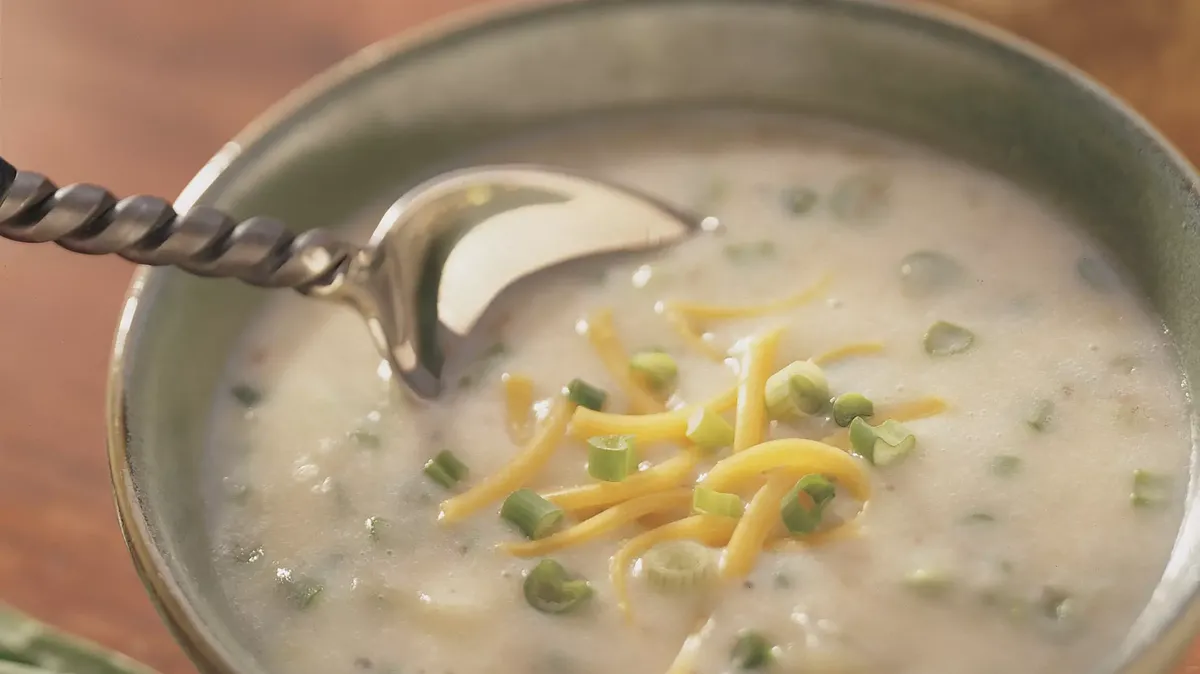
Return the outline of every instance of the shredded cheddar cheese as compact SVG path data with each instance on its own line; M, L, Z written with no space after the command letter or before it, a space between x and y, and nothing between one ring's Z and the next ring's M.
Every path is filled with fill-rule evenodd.
M614 326L611 310L606 309L593 313L587 320L587 337L609 374L629 399L634 412L641 414L660 412L666 408L663 402L657 399L639 384L632 375L629 368L629 356L621 343Z
M859 501L866 501L871 490L862 462L837 447L817 441L797 438L789 438L768 441L717 462L699 484L721 492L736 492L762 474L777 470L797 478L805 474L815 473L834 478L840 486L845 487Z
M737 411L733 449L735 453L743 451L761 442L764 432L766 421L764 394L766 382L771 373L774 360L782 334L782 330L774 330L750 342L742 359L738 388Z
M688 452L671 458L657 465L635 474L620 482L601 482L544 493L543 497L567 511L573 512L582 509L608 506L635 498L677 487L692 479L698 459L694 453Z
M746 577L753 568L768 538L773 532L780 518L780 503L797 480L784 472L770 476L766 483L756 492L736 526L720 561L720 575L726 579L737 579Z
M502 549L518 557L530 557L544 555L571 546L582 544L637 520L645 515L679 507L690 502L692 495L692 489L673 489L645 495L614 506L569 528L541 540L501 545Z
M845 345L820 354L812 359L816 364L824 366L855 357L874 355L881 353L884 349L884 345L879 342L859 342Z
M506 373L503 377L504 393L507 421L507 430L510 438L514 443L522 444L528 441L531 429L531 413L534 400L534 384L530 378L519 374Z
M554 403L549 413L527 445L506 465L498 472L489 476L463 493L442 502L440 519L446 524L462 520L486 506L503 498L513 491L527 484L551 457L564 436L574 405L564 397L559 397Z
M708 320L747 318L758 317L791 309L813 301L826 291L831 281L831 275L826 274L808 288L794 295L763 304L742 306L716 305L691 302L672 302L667 305L667 309L671 310L688 319Z

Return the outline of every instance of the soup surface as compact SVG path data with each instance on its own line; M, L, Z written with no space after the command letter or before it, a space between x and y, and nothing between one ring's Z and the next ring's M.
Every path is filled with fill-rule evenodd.
M570 270L518 289L486 354L432 407L398 400L358 317L350 311L279 294L247 336L216 404L210 519L221 581L271 670L291 674L355 672L390 674L711 674L749 670L812 673L998 674L1084 671L1109 656L1144 604L1165 564L1181 514L1189 447L1185 391L1167 335L1095 249L1059 212L990 174L887 140L790 117L716 114L633 120L555 132L496 149L473 160L555 162L608 176L715 215L704 234L659 255Z

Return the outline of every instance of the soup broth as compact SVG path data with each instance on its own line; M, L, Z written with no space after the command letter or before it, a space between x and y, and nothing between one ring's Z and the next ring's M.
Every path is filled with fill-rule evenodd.
M657 255L557 271L513 292L487 350L435 404L399 400L357 314L293 296L275 296L231 363L215 407L209 518L223 587L272 672L377 672L381 674L712 674L750 670L800 673L991 674L1085 671L1110 655L1149 597L1170 552L1188 479L1189 425L1184 385L1165 329L1068 217L996 176L891 140L790 116L699 114L599 123L522 140L470 159L559 164L602 175L712 214L702 234Z

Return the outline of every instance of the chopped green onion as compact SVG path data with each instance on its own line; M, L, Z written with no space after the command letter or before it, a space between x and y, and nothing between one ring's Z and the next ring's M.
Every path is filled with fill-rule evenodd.
M792 186L784 189L781 196L783 205L787 212L794 216L800 216L808 214L816 205L819 198L817 192L811 188L800 186Z
M992 523L996 521L996 517L989 513L981 511L977 511L969 514L963 518L963 522L967 524L980 523Z
M1137 355L1131 354L1122 354L1111 359L1110 364L1118 373L1127 375L1132 373L1138 368L1141 363L1141 359Z
M356 429L350 433L351 440L358 446L368 449L378 449L381 445L381 438L375 433L361 429Z
M770 664L774 658L773 650L774 646L767 638L758 632L750 631L743 631L738 637L731 651L731 662L737 670L752 670L764 668Z
M814 414L823 410L829 405L830 399L829 387L825 375L819 366L810 361L795 361L772 375L767 379L765 391L765 402L769 416L777 420L797 417L806 414Z
M656 392L665 392L674 388L678 378L678 366L673 356L661 351L645 351L632 355L630 362L630 368L634 375L646 386Z
M1050 425L1053 419L1056 405L1052 400L1046 399L1039 399L1034 404L1029 414L1026 418L1026 423L1028 427L1037 432L1044 432Z
M443 450L425 464L424 469L425 474L444 488L451 489L459 482L468 476L468 467L463 463L448 450Z
M565 511L526 487L511 493L502 504L500 511L501 518L513 524L529 539L536 540L552 534L562 525Z
M662 542L649 550L641 557L641 566L650 582L656 587L663 590L674 591L689 589L712 578L715 574L716 564L712 550L697 542L684 540Z
M698 486L693 493L693 511L703 514L734 518L740 518L744 511L744 504L741 498L735 494L721 492Z
M854 418L862 417L866 418L872 416L874 412L873 402L861 394L855 393L846 393L836 397L833 402L833 419L838 426L847 427Z
M297 609L308 609L323 591L323 585L311 578L304 576L295 576L290 569L278 568L276 572L276 576L287 600Z
M236 384L231 389L231 393L235 400L244 407L249 408L257 406L263 400L263 395L260 390L247 384Z
M364 522L368 537L372 541L379 541L390 526L390 522L382 517L374 516L367 518Z
M909 454L916 447L916 438L908 429L895 420L886 420L878 426L873 427L859 416L850 423L849 434L853 450L875 465L884 466L897 462Z
M572 577L560 563L551 559L542 559L526 575L523 582L523 594L528 604L537 611L550 614L559 614L566 613L579 609L591 599L593 592L590 584L587 580Z
M759 241L727 244L724 248L724 254L730 261L736 264L741 264L754 262L775 256L775 244L770 241Z
M1103 261L1084 256L1079 259L1076 264L1076 273L1084 283L1097 292L1105 294L1113 292L1119 287L1119 278L1116 272Z
M689 418L686 430L686 436L690 442L707 451L714 451L732 445L734 437L734 430L732 425L722 416L703 407L699 407Z
M589 446L587 469L590 476L598 480L609 482L620 482L637 469L638 463L633 436L625 435L607 435L591 437L587 442Z
M953 588L954 582L953 578L945 571L936 569L918 568L905 575L904 582L905 586L918 595L930 598L937 598L945 595Z
M1020 457L1012 455L999 455L994 457L991 462L991 470L993 474L1002 477L1008 477L1017 473L1020 469L1022 461Z
M1036 603L1039 613L1043 616L1057 621L1070 618L1074 608L1071 594L1063 589L1052 586L1044 586L1041 591Z
M1169 499L1169 480L1165 476L1140 469L1133 470L1130 498L1131 504L1136 507L1154 507L1163 505Z
M926 332L923 338L923 347L927 354L940 357L962 353L970 349L975 340L975 335L968 329L958 325L944 321L936 321Z
M568 384L567 389L569 400L579 406L598 411L602 410L607 398L607 392L603 389L594 386L576 377Z
M830 196L829 207L834 216L843 222L858 223L874 220L884 213L890 202L892 182L891 176L877 171L865 171L842 178L834 187Z
M929 250L922 250L908 254L901 260L899 271L902 293L909 298L931 297L945 292L960 284L965 276L965 270L955 259L941 252Z
M236 562L243 564L252 564L262 559L265 555L264 550L262 546L247 547L240 545L235 545L231 551L231 555Z
M833 484L824 476L817 474L810 474L802 477L781 502L780 511L781 518L788 530L794 534L805 534L813 532L819 525L823 516L824 509L836 494Z

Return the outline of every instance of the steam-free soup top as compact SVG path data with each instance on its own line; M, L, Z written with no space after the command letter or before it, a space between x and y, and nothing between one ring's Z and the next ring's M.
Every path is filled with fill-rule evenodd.
M727 672L993 674L1084 671L1112 654L1161 575L1181 515L1189 449L1185 392L1168 337L1094 245L1054 209L994 176L891 141L787 117L704 115L634 120L549 133L471 159L552 162L611 177L711 214L702 235L654 256L569 269L518 288L483 353L432 406L400 399L355 313L291 297L274 298L231 366L217 405L212 494L214 555L224 586L269 670L291 674L361 672L388 674L713 674Z

